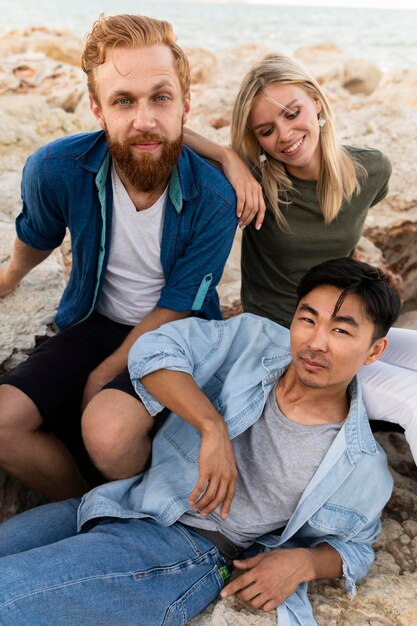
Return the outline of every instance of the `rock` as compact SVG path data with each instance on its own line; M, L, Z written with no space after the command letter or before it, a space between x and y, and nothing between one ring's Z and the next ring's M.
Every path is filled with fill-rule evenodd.
M11 54L19 54L29 52L40 52L52 59L75 66L79 69L82 46L82 42L70 32L40 27L33 27L23 30L15 30L7 32L0 37L0 57L7 56Z
M217 130L221 128L223 128L230 125L231 121L230 117L226 118L227 117L216 117L209 122L212 127Z
M396 107L400 107L401 111L403 106L411 108L417 108L417 70L413 68L405 69L400 69L396 68L385 73L382 77L377 87L371 97L371 101L389 103Z
M1 299L0 324L0 372L8 371L22 361L41 339L51 335L51 328L59 300L65 285L64 270L60 260L60 254L58 250L31 272L13 292ZM14 224L0 224L0 247L1 253L0 262L5 261L15 235Z
M392 284L398 291L404 301L404 291L403 280L400 274L395 274L387 263L381 250L371 240L366 237L362 236L355 250L355 258L361 261L369 264L382 270L387 276Z
M20 483L0 470L0 500L1 504L0 511L0 524L9 518L25 510L44 503L45 501L39 494L26 488Z
M374 92L380 81L383 74L379 68L372 63L360 60L349 59L345 61L344 69L344 73L342 81L342 86L352 94L359 94L369 95Z
M96 119L93 115L90 109L89 95L86 90L80 99L74 111L74 115L83 132L88 132L93 131L101 129L100 128Z
M75 134L84 130L83 121L76 114L67 112L61 108L52 106L46 97L38 94L24 95L7 95L0 97L0 123L2 130L0 138L0 158L5 155L7 159L2 168L10 169L10 154L19 156L19 172L28 155L47 142L64 135Z
M217 68L218 62L216 55L200 48L186 48L185 50L190 66L191 76L193 85L200 83L208 83L211 79Z
M408 211L403 216L399 213L389 213L385 215L377 215L371 214L367 221L365 233L384 253L384 257L391 270L396 274L400 274L403 282L404 302L403 312L417 307L417 207Z
M252 608L246 604L234 598L230 598L225 600L220 600L216 603L211 605L199 616L189 622L189 626L276 626L276 616L274 612L266 614Z
M343 80L344 72L344 61L341 50L337 45L331 44L318 44L320 45L309 46L300 48L295 51L294 56L297 60L307 67L319 83L324 84L336 82L340 84Z
M37 142L37 133L31 128L30 124L20 123L11 115L2 110L1 97L0 99L0 126L2 130L0 140L0 155L6 155L10 153L12 149L20 153L27 154Z
M407 312L400 315L395 325L395 326L403 328L413 329L417 330L417 310L412 310Z
M0 95L11 94L35 94L44 95L48 103L53 106L62 108L66 111L73 111L85 90L85 79L81 69L55 61L38 52L28 52L0 58Z
M21 208L21 199L20 188L21 172L13 170L11 171L1 168L0 171L0 221L11 221Z

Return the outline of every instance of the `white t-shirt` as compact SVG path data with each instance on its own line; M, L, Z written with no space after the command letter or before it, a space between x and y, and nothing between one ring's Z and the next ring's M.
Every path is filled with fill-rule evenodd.
M168 187L153 206L138 212L118 176L113 163L111 174L113 190L113 214L110 253L102 291L96 308L98 312L115 321L131 325L135 325L149 315L155 307L165 282L160 257L161 243Z

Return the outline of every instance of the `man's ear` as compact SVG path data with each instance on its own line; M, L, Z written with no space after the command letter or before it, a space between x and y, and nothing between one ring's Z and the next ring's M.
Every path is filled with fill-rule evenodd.
M386 350L388 346L388 341L387 337L383 337L378 339L373 342L369 350L367 358L364 363L364 365L368 365L378 360L383 354Z
M104 129L105 128L105 124L103 115L100 107L93 98L90 97L89 100L90 105L90 109L97 121L100 127L100 128Z
M187 94L184 100L184 104L183 121L184 125L187 121L189 116L190 110L190 94Z

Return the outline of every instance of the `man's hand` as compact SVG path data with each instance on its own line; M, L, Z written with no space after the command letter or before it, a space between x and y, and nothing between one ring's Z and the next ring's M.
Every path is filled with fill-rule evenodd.
M91 372L87 380L84 390L81 408L83 411L95 395L101 391L102 387L113 380L123 369L116 368L112 368L110 359L106 359L95 369Z
M168 322L182 319L189 316L189 312L177 312L157 307L146 317L133 328L119 347L94 370L89 375L84 391L81 407L83 411L87 405L92 399L106 384L110 382L127 367L128 357L128 353L134 342L143 334L157 328L161 325Z
M197 429L201 434L201 445L199 455L199 478L190 495L188 500L194 511L198 511L203 515L207 515L222 504L220 514L223 519L228 515L235 490L237 471L233 450L230 440L228 430L222 416L199 388L191 375L180 371L161 369L148 374L140 379L144 387L162 404Z
M189 498L189 502L192 506L193 511L199 511L201 515L205 516L213 512L221 504L220 516L225 519L230 511L231 503L234 495L237 476L237 470L233 451L226 426L222 422L210 430L202 433L201 446L199 456L199 478Z
M237 569L246 571L226 586L221 593L222 598L235 594L238 599L248 602L252 607L268 612L272 610L287 599L296 589L300 583L309 580L311 566L308 550L301 549L283 549L261 553L248 559L233 562Z
M267 612L272 610L287 599L296 589L300 583L322 578L337 578L342 576L342 560L338 551L329 544L324 542L312 548L279 549L269 552L265 552L248 559L234 562L237 569L247 570L223 589L220 596L224 598L234 594L238 598L247 602L252 606Z

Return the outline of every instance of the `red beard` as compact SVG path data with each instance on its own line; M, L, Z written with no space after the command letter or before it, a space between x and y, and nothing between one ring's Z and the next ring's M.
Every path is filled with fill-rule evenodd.
M128 139L122 142L112 141L106 129L107 137L110 153L121 171L136 190L140 192L149 192L154 190L167 183L170 175L179 158L183 143L183 133L182 129L178 138L173 141L166 140L155 134L147 133L139 133L134 137ZM149 154L136 155L132 154L132 143L161 142L162 146L162 152L159 157L155 157Z

